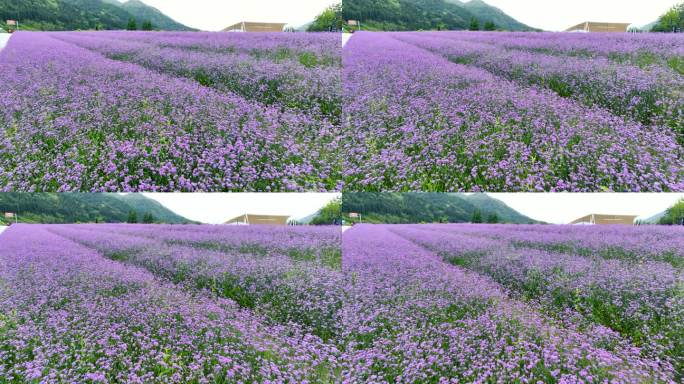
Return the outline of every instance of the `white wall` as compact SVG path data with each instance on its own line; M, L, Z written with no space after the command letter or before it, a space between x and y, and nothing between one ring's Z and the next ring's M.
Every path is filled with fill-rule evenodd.
M4 47L11 36L11 34L5 33L0 33L0 49L2 49Z

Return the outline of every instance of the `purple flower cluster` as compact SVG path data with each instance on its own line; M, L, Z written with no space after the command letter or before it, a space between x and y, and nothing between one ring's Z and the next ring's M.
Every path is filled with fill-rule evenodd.
M672 127L675 131L684 135L684 77L669 69L657 66L643 69L634 66L618 64L611 60L603 57L583 58L552 55L528 51L508 50L498 45L468 41L463 42L461 33L422 33L398 35L400 39L444 56L458 63L465 63L479 67L504 78L514 80L525 85L532 84L551 89L562 97L571 97L589 106L596 105L607 109L616 115L627 116L646 125L658 124Z
M681 36L674 34L573 34L551 33L471 33L465 34L461 33L457 35L460 40L492 44L511 49L590 58L599 57L607 57L619 63L628 63L642 67L657 65L667 67L684 74L684 45Z
M0 191L285 191L322 190L539 191L659 191L684 190L684 83L681 76L681 37L662 36L578 36L538 34L446 33L358 33L342 50L338 34L297 34L157 33L112 31L108 32L18 33L0 56Z
M652 382L669 383L676 380L670 359L598 322L582 321L581 309L567 310L576 316L558 321L547 305L519 297L513 284L470 263L466 268L443 260L455 249L471 258L487 259L488 245L497 243L488 233L473 241L472 226L356 226L342 235L337 227L257 227L162 225L15 225L2 235L0 253L0 375L13 381L166 382L270 382L349 383L482 382L641 383L647 376ZM324 250L337 247L345 257L336 264L325 263ZM619 296L624 288L607 277L603 287ZM318 248L313 258L301 257ZM651 281L643 273L639 284ZM573 256L558 257L557 265ZM526 257L539 263L542 257ZM577 288L587 279L578 278Z
M486 54L491 51L507 56L506 50L483 42L460 42L460 34L416 33L358 33L343 49L343 79L345 102L343 109L344 165L345 188L352 190L523 191L645 191L682 190L684 186L684 168L683 151L672 128L658 125L643 124L628 117L617 115L599 105L585 105L580 101L564 97L544 87L511 80L476 66L456 63L421 46L443 49L447 57L449 47L462 48ZM634 89L657 89L656 109L646 111L650 116L663 112L663 120L681 119L681 79L666 70L634 68L632 72L641 75L639 84L632 84L619 69L628 67L614 64L621 81ZM613 101L620 97L617 91L606 93L610 83L599 75L592 92ZM528 64L542 71L544 64L541 54L521 53L521 57L530 57ZM642 101L630 99L624 110L643 109ZM586 60L586 70L595 70L594 61ZM593 86L592 80L578 79L583 86ZM664 84L675 84L675 89L658 89ZM598 66L605 59L595 59Z
M334 347L293 324L281 325L256 312L239 305L236 301L183 288L160 276L147 265L139 268L135 263L107 258L97 251L54 233L60 231L75 235L68 226L54 230L47 226L15 225L2 235L0 251L0 377L9 382L124 382L137 383L164 382L168 383L207 382L241 383L250 382L284 383L289 382L330 382L339 369L336 357L340 353ZM82 230L83 244L91 241L90 230ZM187 259L193 259L197 254L187 252ZM136 243L136 239L129 237L128 242Z
M234 73L226 72L226 76L239 77L240 92L236 93L221 87L202 86L202 77L180 75L169 61L151 63L141 56L130 63L106 58L101 54L66 41L72 39L86 43L99 40L116 46L118 33L106 34L52 34L23 32L15 35L10 43L0 54L0 184L0 190L43 191L129 191L336 190L341 187L338 154L338 129L335 122L339 108L339 64L315 65L303 60L309 67L291 58L255 58L253 54L195 52L200 57L209 57L207 75L210 80L217 70L223 70L222 57L230 64L234 58L245 59L245 66L237 65ZM299 38L296 48L316 59L323 46L328 46L328 56L339 50L339 44L323 34ZM181 48L153 47L148 52L157 59L159 52L176 52L190 68L198 63L191 58L194 51L178 52ZM259 95L270 94L269 87L279 88L270 105L261 101ZM264 52L272 52L277 37L271 37ZM141 42L120 42L122 46L145 45ZM313 45L311 53L304 48L307 38ZM270 78L259 66L275 71ZM282 41L284 49L290 39Z
M72 227L68 226L58 226L48 230L94 249L111 259L121 261L143 268L158 277L195 288L207 289L218 296L234 300L240 305L257 311L272 321L284 324L297 323L311 333L326 339L337 333L336 309L341 305L343 294L339 258L336 265L322 265L314 258L309 260L304 246L298 247L295 240L283 245L291 252L282 253L268 242L275 237L269 229L263 231L228 227L234 231L221 231L214 239L230 236L231 232L236 232L238 239L233 240L233 245L238 243L241 232L250 232L253 238L264 238L263 247L259 242L245 241L241 247L212 249L190 242L186 245L168 244L169 239L177 236L182 241L189 241L177 230L170 236L161 235L167 231L164 226L154 226L152 232L141 231L140 235L135 234L136 226L130 227L131 233L118 234L116 226ZM335 245L322 238L318 245L322 248L335 246L339 257L339 232L334 226L321 230L312 230L307 234L312 238L320 234L337 239ZM294 231L290 234L281 231L276 236L286 242L290 236L296 237L304 231ZM300 253L292 253L291 249L301 249ZM306 245L311 246L310 238Z
M416 226L377 226L359 225L346 232L342 239L344 266L354 277L354 284L349 288L353 297L353 321L348 328L365 331L352 346L351 374L362 381L411 383L418 382L639 382L652 374L655 381L672 382L672 366L662 360L640 357L640 350L616 332L600 324L576 324L571 322L558 326L560 322L543 314L543 307L516 299L507 285L498 283L478 270L473 271L443 262L437 252L448 251L450 243L442 241L431 242L438 230ZM431 251L421 243L429 243L440 251ZM478 241L469 241L481 252Z
M147 69L193 79L206 86L210 86L224 92L237 94L248 99L268 105L277 104L282 107L305 111L310 115L338 121L341 107L340 69L335 67L314 65L318 62L317 56L306 56L296 55L293 59L286 56L278 60L273 57L254 57L254 53L239 51L229 54L203 49L203 45L182 48L162 47L156 44L132 40L125 35L115 38L109 34L92 34L63 33L53 35L59 39L99 53L111 59L135 63ZM254 49L262 53L258 44ZM311 57L311 63L304 60Z
M608 227L604 229L581 227L438 225L392 226L391 231L438 253L448 262L476 271L493 279L522 297L537 303L549 314L564 322L577 320L578 324L598 324L609 328L643 350L641 354L672 363L680 375L684 373L684 330L682 326L684 319L684 276L681 249L674 250L684 234L681 228L652 228ZM662 260L680 260L673 265ZM634 239L630 241L624 240L631 235ZM662 246L653 246L662 241Z

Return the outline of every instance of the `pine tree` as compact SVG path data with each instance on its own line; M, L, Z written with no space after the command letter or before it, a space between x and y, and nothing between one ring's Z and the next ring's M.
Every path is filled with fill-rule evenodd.
M472 220L471 218L471 223L482 223L482 214L479 209L476 209L473 213Z
M477 19L472 17L470 25L469 30L474 31L478 31L479 29L479 23Z
M143 217L143 223L147 224L151 224L155 222L154 216L151 213L147 212L149 213L145 213Z
M496 24L492 21L487 21L484 25L484 30L487 31L495 31L497 27Z
M135 19L134 18L130 18L128 22L126 30L133 31L137 30L137 24Z
M130 223L136 223L138 222L137 217L137 215L136 211L132 210L129 213L127 222Z
M499 223L499 219L497 214L496 213L492 213L488 215L487 219L487 223L492 224L494 224Z
M153 29L153 25L151 21L149 20L145 20L147 21L144 21L141 27L142 30L147 31L152 31Z

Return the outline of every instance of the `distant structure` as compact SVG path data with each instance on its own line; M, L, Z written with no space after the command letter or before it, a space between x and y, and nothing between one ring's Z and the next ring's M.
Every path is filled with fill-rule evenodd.
M19 22L16 20L6 20L7 31L8 33L12 33L17 30L19 29Z
M567 29L566 32L595 32L614 33L627 32L630 25L630 23L615 23L593 22L584 22Z
M233 32L283 32L286 23L276 23L254 22L250 22L242 21L226 28L222 31Z
M601 225L634 225L634 222L637 216L629 215L613 215L595 214L591 214L575 220L569 224Z
M280 226L288 225L289 216L269 215L244 214L231 219L224 224L233 225L282 225Z

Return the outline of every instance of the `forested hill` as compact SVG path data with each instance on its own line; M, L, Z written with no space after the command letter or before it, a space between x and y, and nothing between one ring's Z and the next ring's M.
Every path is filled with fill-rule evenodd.
M512 18L499 9L491 6L480 0L473 0L467 3L456 0L344 0L343 5L343 15L346 20L360 20L364 29L385 30L434 30L439 29L460 30L470 28L473 19L477 20L479 27L482 28L488 22L493 22L497 29L520 31L533 29Z
M453 223L470 222L479 215L481 222L493 221L503 223L536 223L536 221L523 215L509 207L504 203L485 194L472 194L468 195L460 194L432 193L344 193L342 204L343 215L347 220L350 212L360 213L364 222L379 223L420 223L449 222Z
M73 223L106 222L114 223L127 222L133 211L138 222L142 222L146 215L159 223L189 223L189 220L172 212L156 201L139 194L129 194L125 195L106 193L0 193L0 224L9 220L3 218L5 212L18 213L19 221L27 223Z
M140 23L147 21L150 21L155 29L170 31L188 31L193 29L177 22L164 14L156 8L149 6L138 0L129 0L121 4L121 7L127 11Z
M116 0L0 0L0 20L14 19L19 21L21 29L40 30L60 30L125 29L132 18L139 29L145 21L150 21L154 29L169 30L189 30L191 29L172 20L153 7L148 6L138 0L130 0L126 3L120 3Z
M494 25L501 29L513 31L520 31L531 30L532 28L514 19L498 8L489 5L481 0L472 0L464 4L465 8L473 14L480 23L480 27L483 27L485 22L489 21L494 23ZM448 1L462 3L458 0L449 0Z

